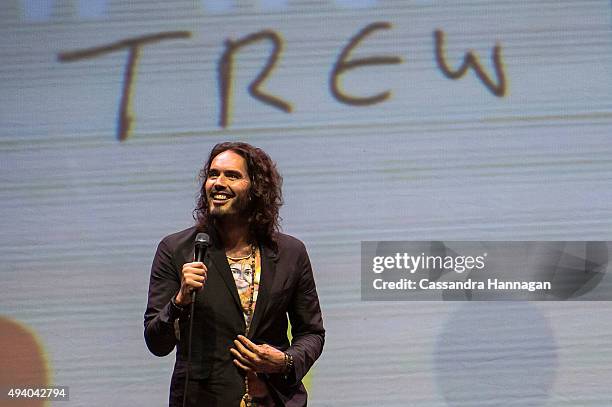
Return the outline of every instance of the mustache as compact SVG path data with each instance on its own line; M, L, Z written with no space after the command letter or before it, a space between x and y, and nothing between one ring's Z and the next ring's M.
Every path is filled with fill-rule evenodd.
M208 197L212 198L215 194L223 194L228 196L229 197L233 197L236 195L230 190L222 188L215 190L211 190L209 194L208 193Z

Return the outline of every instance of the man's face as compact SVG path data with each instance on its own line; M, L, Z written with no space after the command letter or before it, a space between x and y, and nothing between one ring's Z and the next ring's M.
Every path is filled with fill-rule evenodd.
M248 199L251 182L247 170L246 160L238 154L230 150L226 150L215 157L210 166L205 184L205 189L210 215L216 217L236 216L240 217L246 215L249 200Z

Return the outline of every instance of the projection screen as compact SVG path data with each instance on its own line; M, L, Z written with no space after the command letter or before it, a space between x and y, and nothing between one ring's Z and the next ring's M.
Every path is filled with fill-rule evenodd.
M612 63L611 2L601 0L441 1L409 0L182 0L178 1L12 0L0 2L1 177L0 306L0 388L5 389L37 379L40 384L69 386L70 400L39 405L110 406L166 406L174 353L161 359L149 353L144 343L142 323L152 258L160 238L193 224L192 212L199 187L197 175L212 146L221 141L244 141L265 149L276 162L283 178L282 230L304 241L311 257L327 332L324 352L308 376L309 406L609 406L612 399L612 304L585 296L544 302L362 301L360 291L360 249L362 241L464 240L517 241L612 241ZM610 287L609 275L600 284Z

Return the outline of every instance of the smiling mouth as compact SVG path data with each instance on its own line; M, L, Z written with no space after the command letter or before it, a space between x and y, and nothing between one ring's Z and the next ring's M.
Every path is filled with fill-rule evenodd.
M211 196L212 200L216 202L224 202L232 198L232 195L231 195L224 193L212 193Z

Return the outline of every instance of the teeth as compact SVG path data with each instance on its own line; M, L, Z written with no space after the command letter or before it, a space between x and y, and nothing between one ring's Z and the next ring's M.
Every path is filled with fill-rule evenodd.
M226 199L230 198L226 195L220 194L217 194L213 195L213 198L216 199Z

